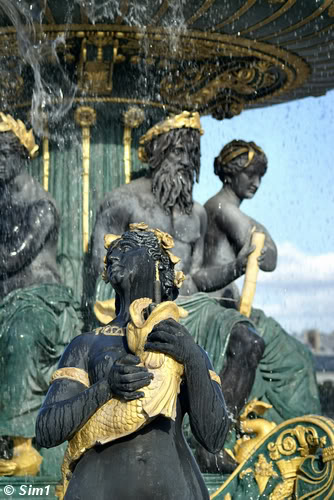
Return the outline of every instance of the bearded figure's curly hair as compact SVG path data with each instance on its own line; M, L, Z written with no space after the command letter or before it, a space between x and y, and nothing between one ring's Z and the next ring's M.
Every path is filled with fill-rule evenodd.
M180 129L174 129L168 132L155 137L144 145L150 169L154 170L159 168L162 160L168 152L169 148L177 141L181 138L182 142L195 141L199 143L200 139L200 133L198 130L189 128L182 128ZM199 182L200 164L200 151L195 148L191 148L190 153L190 167L195 173L196 182Z

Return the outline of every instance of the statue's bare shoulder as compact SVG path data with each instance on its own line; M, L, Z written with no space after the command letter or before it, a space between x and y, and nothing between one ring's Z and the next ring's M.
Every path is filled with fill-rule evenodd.
M30 175L27 172L23 171L15 179L15 188L17 196L16 197L20 201L27 202L34 202L40 200L47 200L51 202L54 206L56 205L55 201L52 197L48 192L44 190L40 183Z
M234 246L239 249L245 244L250 231L256 223L252 218L248 216L237 206L229 201L227 197L226 198L222 192L209 200L205 206L208 214L208 218L215 226L218 233L223 233L229 241Z
M107 193L99 208L99 212L119 207L125 208L127 207L131 208L134 203L138 203L144 198L148 196L150 197L152 196L151 189L151 184L149 179L145 178L141 178L136 180L132 181L128 184L124 184L112 190L111 192Z

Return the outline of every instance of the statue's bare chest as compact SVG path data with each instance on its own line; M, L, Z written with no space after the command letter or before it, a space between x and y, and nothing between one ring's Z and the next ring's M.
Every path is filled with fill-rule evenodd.
M175 244L180 243L191 245L195 244L200 237L200 221L198 216L192 211L189 215L181 213L174 209L172 213L168 214L158 205L156 201L146 200L146 202L141 202L132 215L133 222L144 222L151 227L158 228L163 231L167 232L175 239Z

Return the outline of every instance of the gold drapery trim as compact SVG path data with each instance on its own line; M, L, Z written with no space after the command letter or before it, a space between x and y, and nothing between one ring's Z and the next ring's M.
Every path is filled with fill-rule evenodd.
M74 367L62 367L64 368L57 369L52 375L50 380L50 384L55 380L61 378L65 378L73 380L81 383L87 387L91 386L90 385L89 379L88 375L86 371L82 369Z

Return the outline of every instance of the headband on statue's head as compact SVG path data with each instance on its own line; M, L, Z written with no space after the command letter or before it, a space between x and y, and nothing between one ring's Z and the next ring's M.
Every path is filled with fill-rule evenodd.
M24 124L21 120L15 120L11 115L0 112L0 119L1 117L0 126L0 132L6 132L10 131L13 132L20 142L27 150L30 157L31 158L37 157L39 146L35 144L35 140L32 129L28 132Z
M169 234L158 229L151 229L146 223L142 222L140 223L134 223L129 225L129 231L137 231L152 232L158 240L161 248L165 251L169 258L172 264L175 265L180 262L180 258L175 255L169 250L174 247L174 242L173 237ZM107 234L104 236L105 248L107 249L117 240L122 238L122 235ZM180 289L185 278L183 271L176 271L175 273L174 284ZM106 267L108 258L104 257L104 270L102 274L102 277L104 281L108 282L107 270Z
M155 137L168 132L174 129L189 128L198 130L201 135L203 135L205 131L201 128L200 117L199 112L193 112L183 111L181 114L169 116L166 120L158 123L151 128L140 138L139 143L138 156L140 161L144 163L148 162L147 154L146 154L144 145L149 142Z
M253 159L256 154L264 154L263 150L253 142L248 142L235 140L225 146L219 156L219 163L227 167L229 163L240 156L244 154L248 154L248 159L244 166L242 167L246 168L250 165Z

